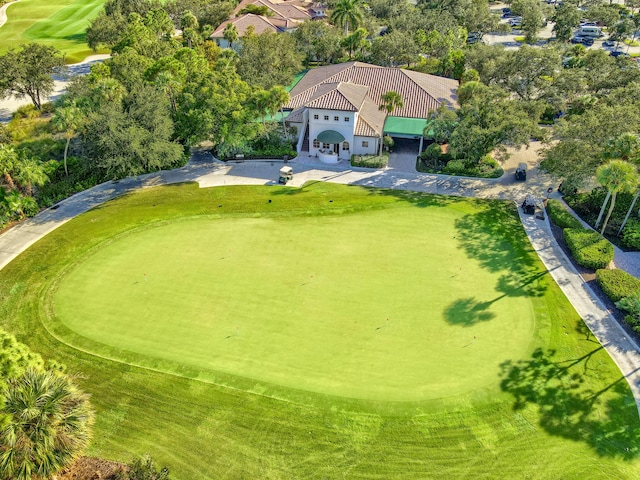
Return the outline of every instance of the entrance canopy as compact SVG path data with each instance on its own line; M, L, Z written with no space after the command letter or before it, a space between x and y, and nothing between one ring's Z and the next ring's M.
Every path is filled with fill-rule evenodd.
M337 144L344 141L345 137L340 133L336 131L332 130L326 130L322 132L317 136L318 141L323 143L330 144Z
M411 138L422 136L424 129L427 124L427 120L423 119L403 117L396 117L388 116L384 126L384 134L386 135Z

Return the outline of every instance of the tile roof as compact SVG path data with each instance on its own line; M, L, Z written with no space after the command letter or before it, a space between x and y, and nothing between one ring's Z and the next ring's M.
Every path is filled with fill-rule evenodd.
M309 108L325 109L349 111L359 111L367 95L368 87L360 85L341 83L335 84L324 84L327 85L335 85L335 87L323 94L315 96L316 97L304 105Z
M278 27L271 22L265 17L253 14L245 14L234 19L223 22L210 36L210 38L223 38L224 30L227 24L232 23L235 25L238 31L238 36L240 37L244 36L249 26L253 26L255 34L260 34L266 32L277 32L279 31Z
M442 102L454 107L458 106L455 92L458 86L458 82L451 79L396 68L376 66L360 62L350 62L341 64L311 69L290 92L290 101L286 108L295 108L304 104L310 99L315 97L315 93L320 86L328 83L333 84L342 82L370 87L366 95L377 105L381 104L381 95L390 90L397 91L401 95L404 104L402 108L394 110L393 115L414 118L426 118L429 112L437 108ZM329 103L322 108L333 108ZM334 107L340 106L338 101Z
M379 137L382 133L386 116L386 112L380 110L376 104L370 100L366 99L360 111L356 125L354 135L359 136Z
M266 0L242 0L235 9L234 12L236 14L249 5L264 6L268 8L271 12L271 16L276 16L285 19L290 19L302 21L310 19L311 16L306 9L296 3Z

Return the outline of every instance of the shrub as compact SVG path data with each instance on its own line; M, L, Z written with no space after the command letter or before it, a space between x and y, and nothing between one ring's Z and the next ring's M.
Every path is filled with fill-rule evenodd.
M636 219L630 218L624 228L622 232L622 241L624 246L635 249L640 250L640 222Z
M41 113L33 104L27 104L29 105L24 105L18 108L14 113L12 118L15 119L23 118L27 118L31 119L39 117Z
M573 216L570 212L565 209L560 201L552 199L550 199L547 204L547 212L552 222L560 228L569 228L578 229L582 228L582 225L578 219Z
M488 155L484 155L479 161L477 167L479 173L477 176L485 178L496 178L501 176L504 172L502 168L496 160L492 156Z
M351 160L351 166L359 167L372 168L383 168L387 166L389 158L389 153L384 153L381 155L352 155Z
M613 259L614 255L613 245L603 238L596 232L591 230L583 229L566 228L563 232L566 241L572 255L579 265L587 268L596 269L606 268Z
M454 175L466 175L467 171L465 164L463 160L450 160L447 164L442 171L447 174Z
M614 302L618 302L627 297L630 297L640 292L640 280L625 271L618 269L609 270L601 269L596 271L596 275L597 281L605 294Z

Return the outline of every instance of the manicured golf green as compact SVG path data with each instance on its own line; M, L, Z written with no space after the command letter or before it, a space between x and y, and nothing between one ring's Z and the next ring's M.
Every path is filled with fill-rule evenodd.
M637 478L640 468L640 424L637 407L626 382L602 346L593 338L532 251L512 204L317 183L299 189L286 187L224 187L201 189L189 184L147 189L105 204L61 226L0 271L0 325L46 357L65 363L91 397L98 414L90 454L123 460L149 452L179 480L282 478Z
M104 0L55 0L44 2L37 0L21 0L7 8L7 21L0 29L0 54L23 43L36 42L50 45L63 52L68 63L75 63L94 53L86 44L85 35L86 30L92 20L98 15L104 4Z
M414 401L468 392L495 381L502 361L525 357L534 328L534 313L530 298L503 296L497 289L500 273L483 269L479 262L470 260L456 240L455 221L475 209L440 209L437 215L428 209L393 209L331 217L220 219L202 218L136 231L115 240L83 260L60 282L55 301L55 315L72 331L95 342L155 359L144 363L158 368L164 362L199 370L198 378L215 378L215 371L279 385L339 396L377 400ZM456 306L461 294L479 303L488 302L485 322ZM219 241L224 237L235 239L231 243ZM512 262L518 262L518 254L513 251Z

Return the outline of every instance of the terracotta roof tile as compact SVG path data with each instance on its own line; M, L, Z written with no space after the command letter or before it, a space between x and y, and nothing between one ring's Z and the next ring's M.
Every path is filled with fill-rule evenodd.
M393 115L414 118L426 118L429 112L435 109L443 102L454 107L457 106L455 91L459 83L454 80L391 67L381 67L359 62L349 62L310 70L300 81L290 93L291 99L289 107L299 106L305 103L304 98L310 98L318 85L328 83L332 84L342 82L359 85L369 86L368 97L378 106L381 102L381 94L391 90L398 92L401 96L404 104L403 108L394 110Z
M253 26L256 34L260 34L266 32L277 32L280 30L274 24L264 17L253 14L245 14L234 19L223 22L210 36L212 38L223 38L224 29L228 23L232 23L235 25L238 31L238 36L240 37L244 36L249 26Z
M377 137L381 135L383 130L386 117L386 112L380 110L376 104L370 100L366 99L360 111L354 134L358 136L366 136Z

